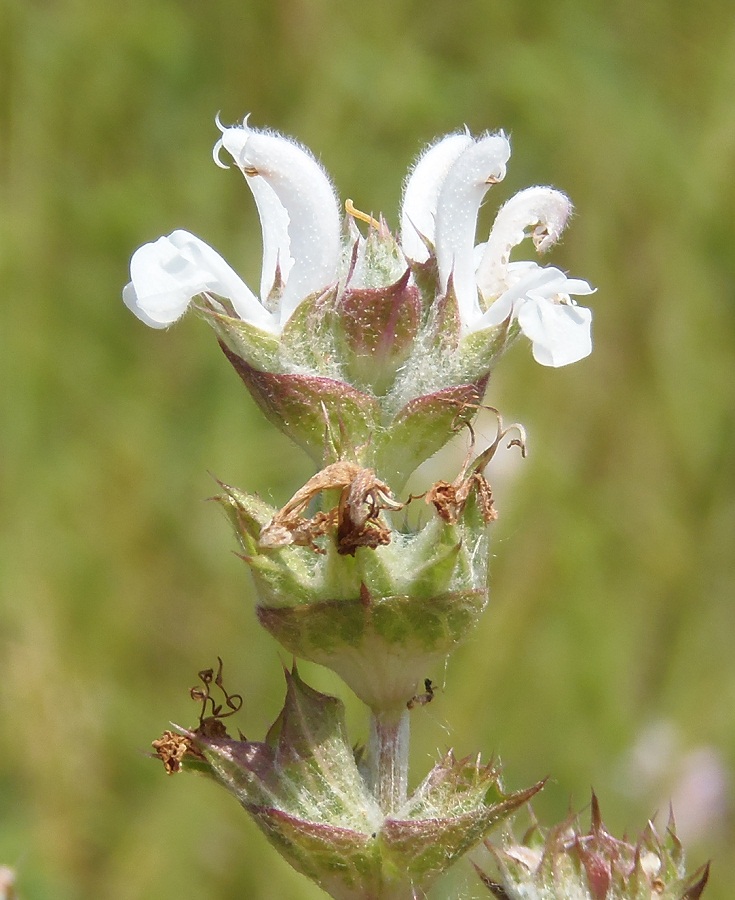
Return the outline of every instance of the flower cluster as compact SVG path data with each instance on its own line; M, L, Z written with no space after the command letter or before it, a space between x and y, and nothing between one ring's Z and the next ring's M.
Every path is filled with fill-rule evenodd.
M223 128L213 151L218 164L226 153L244 175L256 202L262 227L263 261L259 297L210 246L181 229L137 249L131 261L131 281L124 289L124 302L146 323L160 329L180 319L191 303L215 330L222 349L267 417L324 467L348 458L370 470L397 492L415 468L441 448L462 424L469 424L476 413L492 369L507 346L522 333L531 340L535 358L544 365L563 366L591 352L590 312L571 297L593 292L587 282L567 277L559 268L511 259L512 250L528 236L538 252L546 252L559 238L572 210L568 198L551 187L534 187L518 193L500 209L486 242L475 244L479 208L488 190L504 178L511 145L503 132L473 138L467 133L449 134L432 145L419 158L405 182L398 241L383 222L357 210L349 199L342 217L334 189L322 167L307 150L281 135L251 128L246 120L241 127Z
M481 879L495 897L504 900L654 900L699 900L709 879L709 865L705 865L692 875L687 875L682 847L677 835L672 815L662 838L650 821L636 843L614 838L606 829L601 818L598 800L593 793L591 807L591 827L584 833L575 817L571 817L545 834L535 822L521 842L517 842L506 832L503 849L487 843L499 872L497 881L478 868Z
M571 211L570 201L560 192L548 187L533 187L516 194L500 210L486 242L475 245L478 211L489 188L504 179L511 145L503 132L473 138L467 133L449 134L430 146L418 160L406 181L400 217L402 237L380 263L371 267L369 242L349 227L343 230L337 197L327 174L309 151L279 134L252 129L246 119L241 126L224 128L214 150L217 163L226 152L245 177L257 205L262 228L263 262L259 296L254 293L219 254L194 235L180 229L138 249L131 261L131 281L124 290L124 302L144 323L160 329L178 320L195 297L210 308L233 316L267 335L279 336L299 306L310 296L381 287L407 270L413 282L420 267L435 262L437 279L434 304L451 293L455 296L461 337L512 322L531 340L535 359L546 366L564 366L590 354L590 310L576 305L571 297L593 292L586 281L568 278L560 269L526 261L511 261L511 251L529 235L537 251L545 252L559 239Z

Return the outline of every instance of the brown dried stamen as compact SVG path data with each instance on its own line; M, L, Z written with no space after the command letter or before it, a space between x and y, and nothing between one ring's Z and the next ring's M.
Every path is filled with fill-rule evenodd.
M378 479L374 471L346 461L339 461L326 467L310 479L272 519L261 531L259 541L261 548L275 549L293 544L308 547L316 552L325 552L314 542L317 538L326 535L336 528L336 541L339 554L353 555L358 547L374 548L390 542L390 529L379 516L384 509L399 510L403 505L394 499L387 485ZM340 490L338 505L330 510L319 512L309 519L302 513L317 494L331 490Z
M201 728L208 719L222 719L232 715L240 710L243 704L242 694L229 694L223 684L223 660L217 656L218 662L217 675L211 668L200 671L198 676L204 686L203 690L198 686L190 688L190 697L202 703L199 720ZM210 686L213 682L222 693L229 711L223 712L223 704L217 704L212 696ZM209 717L205 716L208 704L211 704L211 713Z
M190 738L167 730L160 738L152 742L156 757L162 761L167 774L176 774L181 770L183 758L189 753L198 759L204 759L201 753L195 749Z
M524 459L527 454L525 429L517 422L504 429L502 418L498 410L492 407L483 407L495 413L497 420L497 432L494 441L470 464L475 442L474 431L470 423L465 423L470 432L471 440L466 460L457 478L451 483L444 481L437 481L425 495L426 502L433 504L440 517L449 524L456 524L464 509L471 492L475 491L483 520L486 524L497 519L498 514L494 504L491 486L483 474L483 470L494 456L501 442L511 431L516 430L519 436L509 441L507 447L518 446ZM467 476L468 468L472 471Z

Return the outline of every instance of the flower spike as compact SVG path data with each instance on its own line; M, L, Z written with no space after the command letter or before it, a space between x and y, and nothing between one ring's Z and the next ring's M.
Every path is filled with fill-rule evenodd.
M508 795L501 785L499 765L474 754L458 760L450 750L409 796L409 720L440 695L433 680L455 648L469 637L489 601L488 572L493 523L498 516L487 470L501 444L527 451L523 426L505 427L498 410L496 438L476 450L473 424L497 359L521 332L531 341L535 360L546 366L563 366L589 354L591 313L571 299L594 289L555 267L511 259L513 249L529 236L540 253L559 240L571 211L571 201L553 188L534 186L502 205L486 243L475 245L479 207L490 187L504 179L511 146L503 131L474 138L466 131L443 136L420 156L404 185L400 241L391 233L382 214L367 214L347 199L343 218L330 180L313 154L287 137L243 124L225 128L217 118L216 164L226 150L252 191L262 227L263 261L258 297L218 253L187 231L176 231L135 251L123 300L141 320L158 329L176 321L194 299L197 311L215 331L221 349L269 421L309 454L318 470L279 508L223 482L217 501L227 515L255 585L257 621L292 655L332 670L371 711L367 747L355 750L347 735L342 703L305 685L295 667L288 674L284 707L262 742L229 737L225 721L241 711L244 695L224 689L222 667L202 670L190 696L200 705L196 728L167 730L153 745L167 772L199 771L218 779L243 805L282 855L335 900L423 898L437 878L533 796L544 783ZM707 879L707 869L687 880L675 834L660 840L650 825L635 846L607 834L593 795L591 830L583 835L570 818L543 837L518 843L509 835L493 849L499 875L480 877L500 900L649 900L661 885L674 885L660 900L698 900ZM404 495L410 474L448 443L462 426L471 434L466 459L452 481L437 479L423 492L424 512L405 509L418 495Z

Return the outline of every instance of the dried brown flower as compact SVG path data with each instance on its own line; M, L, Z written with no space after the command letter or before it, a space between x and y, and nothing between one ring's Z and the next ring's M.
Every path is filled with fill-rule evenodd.
M398 510L403 505L394 499L388 486L378 478L373 470L345 461L340 461L327 466L307 481L261 531L259 541L260 547L275 549L293 544L309 547L316 552L325 552L315 542L317 538L327 535L336 528L336 540L338 553L353 555L358 547L374 548L390 542L390 528L379 516L384 509ZM337 505L308 518L302 514L316 495L330 491L340 491Z

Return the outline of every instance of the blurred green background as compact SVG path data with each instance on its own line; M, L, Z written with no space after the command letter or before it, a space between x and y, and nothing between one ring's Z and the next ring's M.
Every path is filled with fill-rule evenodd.
M508 176L488 207L531 183L550 183L570 193L578 213L552 261L595 284L595 352L589 360L556 372L533 364L528 345L516 345L495 376L487 399L529 429L531 456L522 466L497 464L500 519L496 526L492 604L476 636L434 678L443 687L434 703L414 714L413 779L421 778L439 751L499 753L513 789L552 776L535 809L546 824L586 805L593 784L611 829L633 834L673 796L693 867L714 858L710 900L730 900L735 879L732 784L735 755L735 365L735 18L730 2L511 0L337 2L333 0L127 0L126 4L69 0L0 0L0 384L0 862L15 865L23 900L319 897L319 892L281 862L230 796L200 779L168 777L145 753L169 720L190 725L197 713L187 693L198 671L224 656L228 686L246 696L239 726L259 738L280 708L284 654L255 624L250 581L222 515L203 500L216 490L210 473L281 504L312 471L306 458L266 425L205 326L193 317L162 334L143 327L119 301L130 254L138 245L181 226L203 237L257 286L260 248L255 207L239 173L219 171L210 160L216 111L229 123L252 111L252 122L296 136L322 158L342 195L396 223L403 174L423 143L463 125L510 131L514 149ZM366 736L361 710L329 673L304 665L307 680L346 699L354 741ZM483 896L466 863L435 896Z

